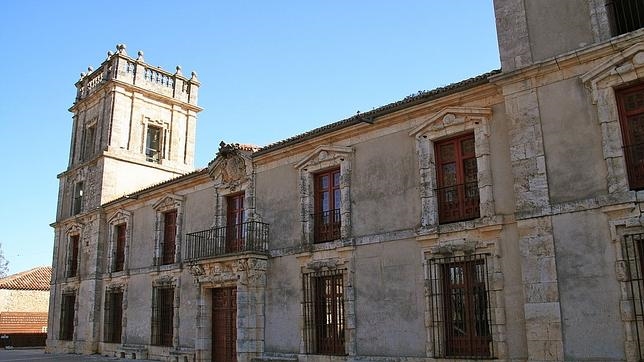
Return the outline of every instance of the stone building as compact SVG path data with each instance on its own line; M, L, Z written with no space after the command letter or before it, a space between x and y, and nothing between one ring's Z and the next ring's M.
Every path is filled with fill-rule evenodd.
M60 176L47 350L178 361L328 361L541 360L639 361L644 355L643 279L644 221L640 203L644 196L644 153L640 141L644 135L644 60L644 3L640 0L494 0L502 69L413 96L264 147L222 143L207 168L192 169L199 80L148 66L141 52L135 60L122 47L77 82L69 166Z
M52 268L48 266L42 266L14 274L0 279L0 348L8 347L45 346L48 320L48 310L50 290L51 272Z

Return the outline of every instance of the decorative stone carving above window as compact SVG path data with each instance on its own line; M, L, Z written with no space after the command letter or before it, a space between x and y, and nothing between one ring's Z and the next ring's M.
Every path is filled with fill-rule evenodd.
M350 187L351 181L353 149L350 147L326 145L318 147L295 165L295 168L299 170L300 201L303 236L302 240L304 245L309 245L313 243L314 233L314 224L311 216L314 212L314 174L322 170L338 167L340 168L340 186L341 200L340 215L341 219L340 234L340 239L348 239L351 235L351 210Z
M447 107L434 114L408 134L416 139L416 149L419 162L421 205L421 233L429 232L438 226L437 174L435 165L434 142L443 139L459 135L468 132L474 132L476 161L478 173L477 178L480 202L480 218L489 218L495 215L493 194L489 139L490 135L489 126L489 120L492 114L491 108L471 107Z
M159 277L155 279L154 279L152 283L153 287L176 287L177 285L177 278L171 275L163 275Z
M607 180L609 194L629 192L629 186L623 147L622 132L619 120L619 113L614 89L644 81L644 44L640 43L626 49L584 74L580 78L590 92L593 102L597 107L597 118L601 128L603 155L606 163L608 174Z
M219 150L214 160L209 163L208 168L209 175L213 180L216 194L215 219L213 223L213 227L222 227L226 225L226 196L235 193L242 191L244 192L244 219L248 221L261 221L260 216L256 214L255 205L255 190L254 167L250 156L256 147L237 144L228 144L221 142L219 146Z
M83 225L74 221L67 226L65 230L65 234L68 236L75 235L81 235L82 233Z

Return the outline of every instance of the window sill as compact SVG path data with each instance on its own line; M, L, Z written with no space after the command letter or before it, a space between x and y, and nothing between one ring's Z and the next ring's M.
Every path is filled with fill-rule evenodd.
M502 224L504 218L500 215L496 215L463 221L458 221L446 224L441 224L429 227L421 228L417 230L417 237L422 237L434 234L438 235L445 234L467 230L471 230L485 228L497 225Z
M166 271L180 268L180 264L181 265L178 261L174 263L158 265L157 268L160 271Z
M112 278L116 278L129 275L129 271L127 270L121 270L119 271L114 271L109 273L109 276Z

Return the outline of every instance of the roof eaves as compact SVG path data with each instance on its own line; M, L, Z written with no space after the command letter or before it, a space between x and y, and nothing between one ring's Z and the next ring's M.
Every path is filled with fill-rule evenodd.
M129 193L116 199L107 202L101 205L101 207L108 207L112 205L123 201L128 200L135 198L140 195L169 185L174 183L178 183L207 172L207 168L201 168L196 170L189 173L178 176L165 181L163 181Z
M465 80L427 91L422 91L404 98L404 99L388 104L367 112L358 114L340 121L323 126L263 147L252 154L253 157L259 156L322 135L348 127L392 113L399 110L465 90L479 85L488 83L490 77L500 73L500 68Z

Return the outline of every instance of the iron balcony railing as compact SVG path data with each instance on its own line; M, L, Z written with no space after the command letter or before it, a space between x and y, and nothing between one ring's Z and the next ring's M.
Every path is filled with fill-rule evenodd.
M269 229L268 224L255 221L250 221L239 224L231 225L186 234L186 260L195 260L246 252L254 252L265 253L268 251Z
M335 240L340 238L341 218L340 209L335 209L319 213L313 214L311 216L314 222L314 243L320 243Z
M469 182L467 183L454 185L438 188L437 191L439 215L439 223L443 224L453 222L474 219L480 217L479 195L478 182Z
M612 32L614 36L624 34L638 29L644 27L644 0L608 0L605 5L611 25Z

